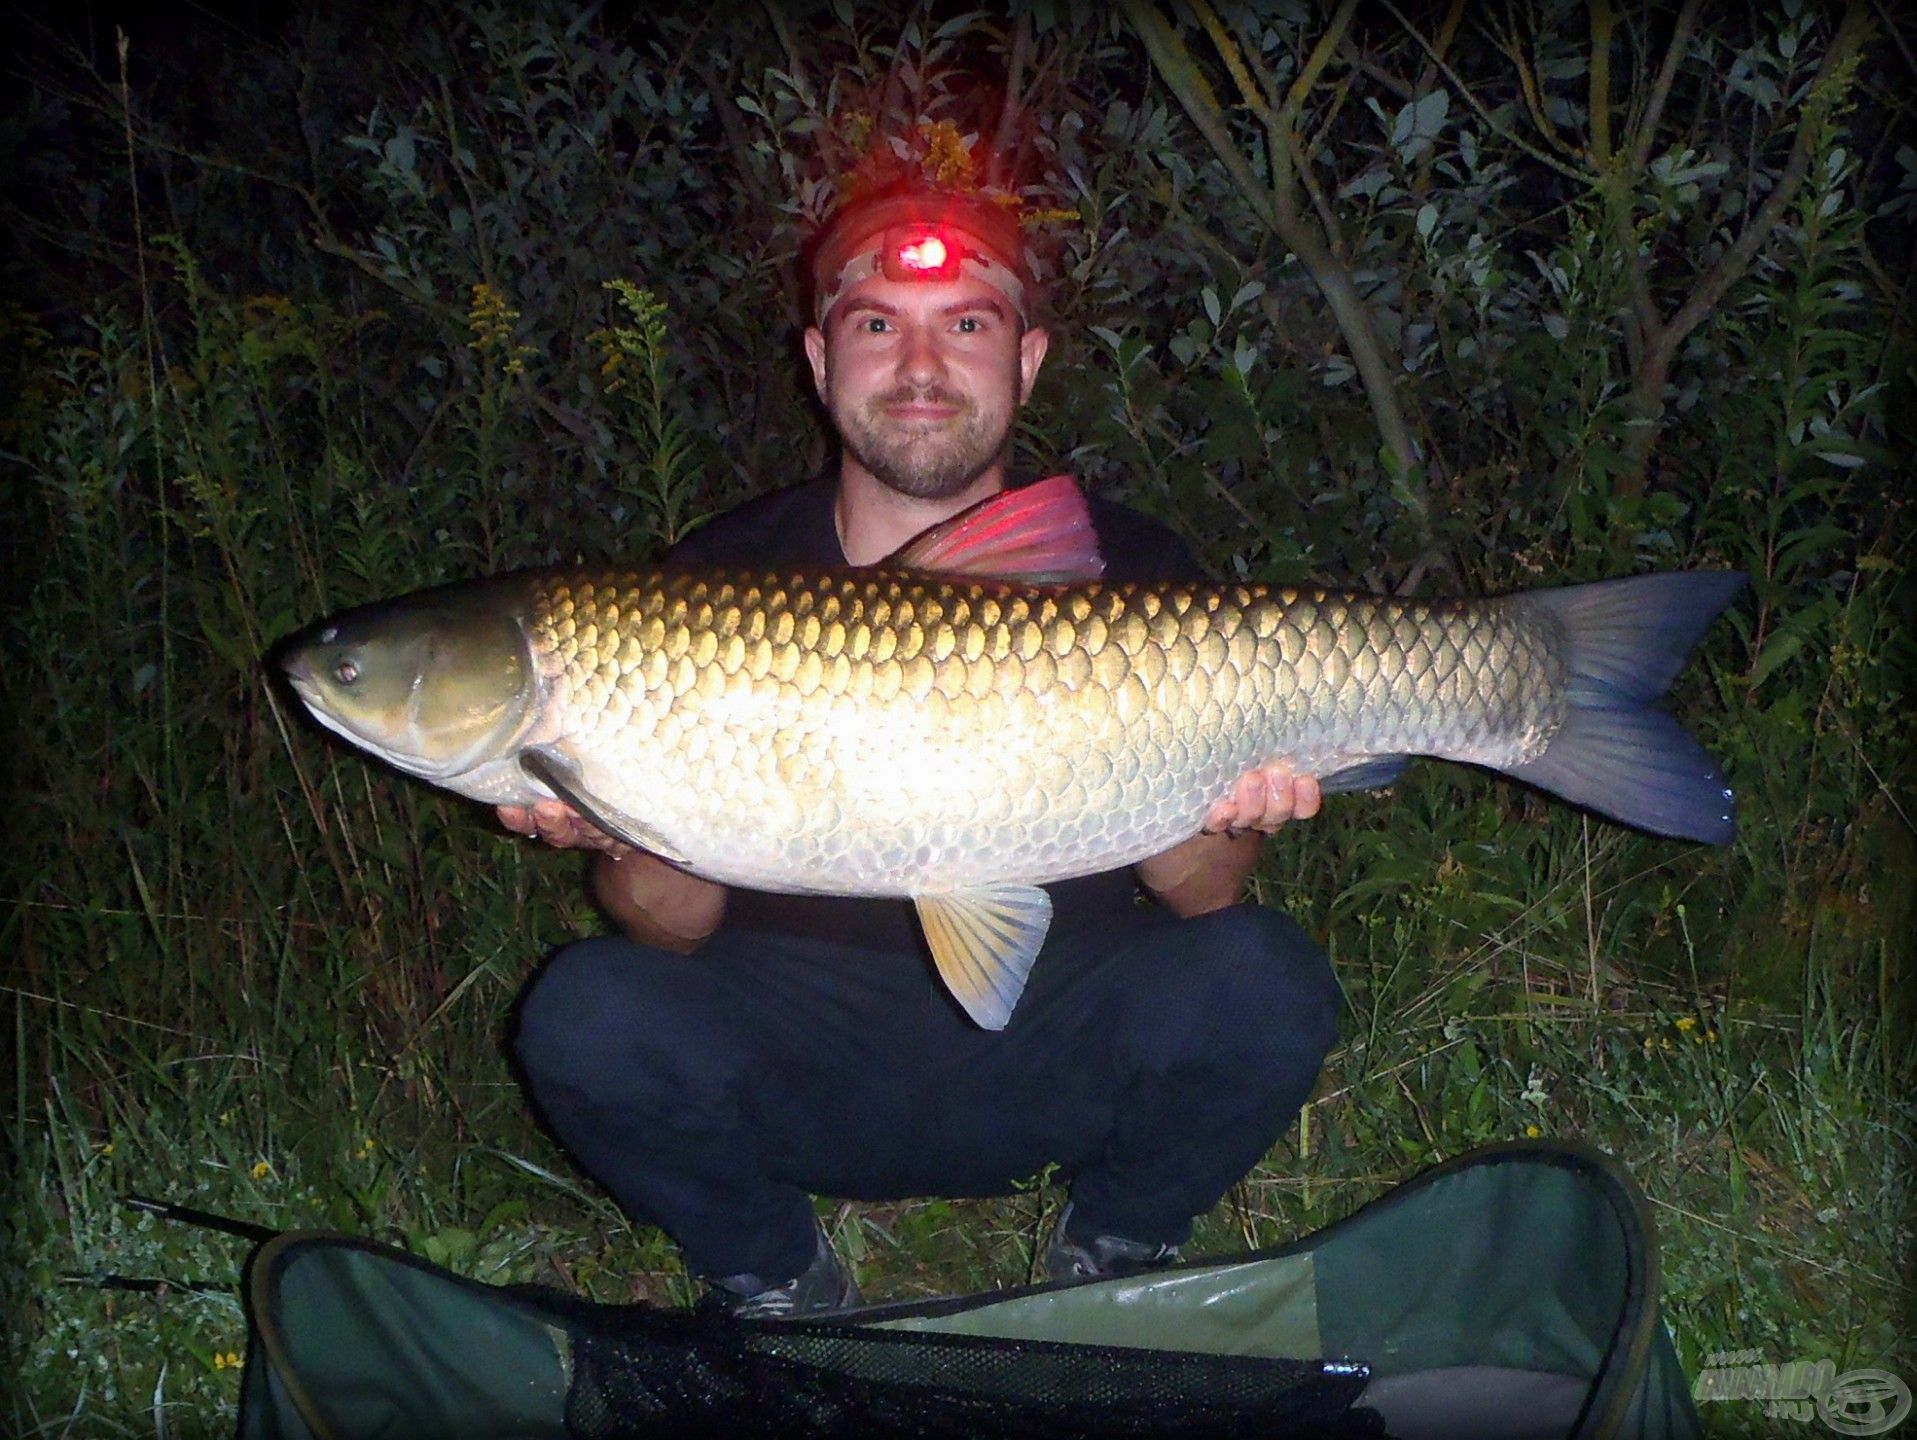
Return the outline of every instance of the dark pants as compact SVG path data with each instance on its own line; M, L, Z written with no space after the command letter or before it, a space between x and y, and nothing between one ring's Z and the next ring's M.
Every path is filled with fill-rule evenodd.
M837 943L723 930L689 958L606 937L558 951L524 997L515 1045L535 1102L558 1139L629 1215L671 1234L694 1274L793 1276L811 1261L814 1242L809 1192L853 1199L1004 1194L1054 1161L1072 1184L1075 1233L1175 1244L1272 1145L1308 1097L1333 1035L1339 993L1326 957L1287 916L1245 904L1187 921L1142 907L1110 927L1051 938L1004 1032L979 1030L944 993L925 958Z

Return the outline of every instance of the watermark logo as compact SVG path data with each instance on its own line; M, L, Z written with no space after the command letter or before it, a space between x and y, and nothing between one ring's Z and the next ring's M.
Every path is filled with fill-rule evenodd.
M1804 1421L1819 1419L1832 1431L1843 1436L1874 1436L1886 1433L1910 1415L1914 1403L1911 1389L1900 1377L1881 1369L1858 1369L1838 1374L1832 1361L1797 1360L1779 1364L1766 1362L1757 1350L1708 1353L1691 1391L1696 1402L1735 1400L1763 1402L1766 1417Z

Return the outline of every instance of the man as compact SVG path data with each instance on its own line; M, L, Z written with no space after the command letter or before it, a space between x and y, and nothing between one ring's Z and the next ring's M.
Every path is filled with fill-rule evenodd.
M1277 767L1245 776L1213 808L1201 833L1133 869L1051 885L1054 924L1007 1026L991 1033L966 1018L932 973L909 902L737 893L610 839L561 803L500 809L503 824L560 846L595 848L591 889L623 934L564 948L529 988L515 1043L534 1101L564 1146L630 1215L670 1233L717 1303L741 1317L785 1316L858 1303L858 1290L815 1219L810 1194L867 1199L1003 1193L1054 1164L1073 1189L1043 1258L1051 1277L1114 1275L1174 1259L1193 1222L1264 1154L1307 1098L1333 1034L1338 992L1325 956L1282 914L1238 902L1264 833L1318 810L1317 782ZM675 561L803 566L875 564L933 525L1004 489L1011 427L1039 372L1049 335L1031 323L1034 287L1014 220L982 198L907 186L852 202L831 221L812 255L816 323L803 337L818 392L844 445L836 475L772 495L713 522L676 548ZM1091 502L1109 580L1172 578L1195 569L1182 544L1163 526L1114 505Z

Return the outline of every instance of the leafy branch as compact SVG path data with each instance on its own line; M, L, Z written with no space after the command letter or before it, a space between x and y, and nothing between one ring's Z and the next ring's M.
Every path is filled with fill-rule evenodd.
M1342 2L1280 105L1273 106L1268 89L1253 81L1249 59L1204 0L1192 0L1190 7L1237 86L1241 101L1265 127L1271 182L1262 182L1231 134L1225 112L1181 34L1149 0L1120 0L1120 8L1144 45L1156 71L1172 91L1247 203L1302 263L1327 300L1363 385L1399 495L1428 539L1432 506L1418 467L1423 456L1398 391L1396 358L1380 333L1348 267L1327 240L1321 222L1306 221L1299 202L1299 168L1306 162L1297 135L1298 119L1313 88L1336 51L1356 11L1356 0Z
M1630 196L1640 192L1675 57L1687 39L1695 4L1683 9L1650 103L1631 146L1629 168L1615 162L1604 167L1601 182L1621 251L1628 263L1627 278L1640 345L1629 399L1628 468L1618 479L1618 493L1627 497L1644 493L1647 463L1661 430L1664 392L1678 349L1750 268L1761 246L1772 236L1788 212L1808 174L1813 151L1848 88L1856 54L1870 27L1861 4L1849 4L1806 89L1789 155L1771 191L1734 240L1687 291L1688 298L1666 319L1651 293L1649 256L1636 240Z

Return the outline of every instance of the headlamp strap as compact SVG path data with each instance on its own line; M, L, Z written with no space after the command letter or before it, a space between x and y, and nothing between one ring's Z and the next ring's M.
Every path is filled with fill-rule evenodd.
M876 273L894 281L951 281L963 274L971 274L1004 293L1022 320L1027 320L1023 282L1013 270L947 225L892 225L878 234L871 243L848 258L831 284L819 293L815 319L822 326L834 303L855 283Z

